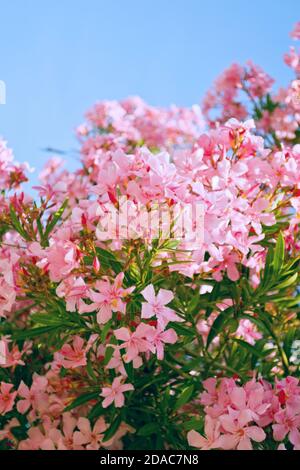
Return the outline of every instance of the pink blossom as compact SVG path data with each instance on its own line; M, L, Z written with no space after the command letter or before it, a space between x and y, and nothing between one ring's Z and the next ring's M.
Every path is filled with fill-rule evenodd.
M236 332L236 335L239 336L247 342L252 345L254 345L256 341L262 338L262 333L258 332L256 326L250 320L246 319L242 319L239 323L239 326Z
M219 430L220 426L219 421L213 419L208 415L206 415L205 420L205 427L204 429L206 438L194 430L188 432L187 436L188 442L190 446L198 448L202 450L209 450L214 448L215 441L219 438L220 434Z
M79 257L80 255L78 247L72 242L67 240L62 239L54 241L47 251L47 258L49 265L49 271L50 279L55 282L59 282L66 276L71 273L71 271L79 266ZM66 234L62 234L62 238Z
M80 336L75 336L73 340L72 346L69 344L64 344L62 348L54 354L55 361L57 365L62 366L67 369L69 368L72 369L86 365L87 363L86 355L93 343L97 337L97 335L91 335L91 336L86 346L84 346L85 342Z
M143 302L142 305L142 317L147 319L156 316L159 324L161 325L162 329L164 329L168 322L171 321L179 322L183 321L172 309L165 306L173 300L174 296L172 292L161 288L156 297L155 293L154 288L152 284L150 284L141 292L143 296L147 303Z
M122 285L124 277L124 273L118 273L112 285L108 280L98 281L94 284L99 292L91 291L89 297L93 302L89 305L85 305L81 307L80 312L87 312L98 311L97 320L99 324L106 324L112 317L112 312L119 312L124 314L126 310L126 304L124 301L125 297L131 293L134 289L134 286L126 289L122 288Z
M86 450L98 450L102 445L102 440L104 436L104 433L107 428L106 424L103 417L100 417L96 422L93 428L92 428L89 420L83 416L78 419L77 426L80 431L75 431L73 438L75 446L86 446ZM109 440L106 444L109 444Z
M296 40L300 40L300 22L297 22L292 32L291 33L291 37Z
M147 340L147 336L151 327L144 323L140 323L134 332L130 332L127 328L123 327L114 331L114 334L117 339L123 341L122 346L121 344L120 349L126 348L126 353L124 357L124 361L128 363L132 361L137 358L139 354L153 349L150 342Z
M81 298L87 297L89 293L89 290L84 281L82 277L77 278L74 276L70 276L61 282L57 288L56 293L58 297L65 298L66 302L66 310L72 312L76 311L76 307L79 311L85 305Z
M111 386L103 387L100 395L105 398L102 403L103 408L107 408L109 406L114 402L115 407L123 407L125 400L124 396L124 392L134 390L133 384L122 384L122 377L116 377L113 381Z
M12 388L13 388L13 384L5 383L6 382L1 382L0 387L0 415L3 415L7 413L13 409L14 404L16 396L17 396L17 392L11 392Z
M46 378L36 374L33 378L33 382L30 388L22 381L21 382L18 389L18 396L22 399L18 401L17 406L18 411L22 414L26 413L29 409L31 407L40 411L43 412L47 407L48 402L46 393L45 393L48 382Z
M171 328L167 330L162 330L161 325L158 325L157 329L153 328L146 333L147 339L151 345L155 348L158 360L164 360L164 344L175 344L178 339L178 337L174 329Z
M214 446L216 448L220 448L226 450L234 449L241 450L252 450L252 445L251 440L258 442L262 442L266 437L265 431L257 426L248 426L249 421L251 421L251 416L246 410L239 412L231 412L227 415L223 415L219 418L222 429L225 434L223 434L215 441Z
M14 288L7 284L5 280L3 280L5 279L0 277L0 317L6 317L7 314L10 313L15 302L16 296L16 292Z
M290 442L294 445L300 447L300 413L296 415L286 408L285 410L281 410L276 413L274 417L275 419L275 424L272 425L274 439L278 441L283 441L287 434Z

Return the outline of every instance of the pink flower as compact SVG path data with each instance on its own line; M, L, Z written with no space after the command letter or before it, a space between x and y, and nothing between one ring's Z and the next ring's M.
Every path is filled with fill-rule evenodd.
M238 254L228 247L221 247L220 250L221 256L222 261L214 260L213 257L209 263L211 268L213 268L213 276L217 281L221 281L223 277L223 271L227 272L228 278L233 281L237 281L241 275L238 270L237 265L240 261Z
M109 406L114 402L115 407L123 407L125 399L123 394L127 391L134 390L133 384L122 384L122 377L118 377L113 380L112 385L107 387L103 387L100 396L104 397L102 404L103 408L107 408Z
M81 337L77 335L73 340L72 346L68 344L64 344L60 351L56 352L54 356L55 361L57 365L62 366L67 369L69 368L72 369L83 366L87 364L86 354L90 349L93 343L96 339L98 335L91 335L89 340L85 347L84 346L85 341Z
M25 342L21 351L19 349L17 344L12 344L12 348L9 348L9 344L11 341L8 337L4 337L0 342L0 367L7 368L12 367L18 365L23 365L25 364L22 358L25 355L30 353L31 342Z
M236 335L239 336L247 342L252 345L254 345L256 341L262 338L262 333L258 332L256 327L254 323L247 319L243 319L239 321L239 326L236 332Z
M1 382L0 389L0 415L3 415L7 413L12 410L14 405L15 399L17 395L17 392L11 392L12 388L13 388L13 384L5 383L6 382Z
M59 282L71 272L75 268L79 267L79 261L80 255L79 250L75 244L70 241L66 240L56 240L52 244L47 250L47 257L49 265L49 271L50 279L55 282Z
M84 281L82 277L77 278L74 276L70 276L62 281L58 287L57 286L56 292L57 296L61 298L65 298L66 302L66 310L71 312L75 312L77 307L79 312L82 306L83 308L85 305L82 298L88 296L89 290Z
M58 438L58 442L57 446L58 450L78 450L81 448L74 443L74 431L77 425L77 419L69 412L63 413L62 426L62 432L59 433ZM51 437L51 430L49 434Z
M31 427L28 431L28 439L20 442L18 449L21 450L56 450L58 447L58 443L61 438L61 434L59 430L54 426L49 417L45 417L42 422L40 426Z
M291 33L291 37L296 40L300 40L300 22L297 22L292 32Z
M178 337L174 329L171 328L165 331L161 329L161 325L158 325L157 329L151 328L147 333L147 339L151 345L155 348L158 360L164 360L164 344L175 344L178 338Z
M142 302L142 317L147 319L156 316L159 323L163 330L169 321L182 322L183 320L170 308L165 306L173 300L174 296L172 292L161 288L156 297L154 289L153 284L149 284L141 293L147 302L148 303Z
M2 430L0 430L0 441L5 440L3 439L8 439L11 441L15 440L14 436L11 431L13 428L21 426L20 425L20 423L17 418L13 418L4 425Z
M33 382L30 389L22 380L18 389L18 396L22 398L22 399L18 401L17 406L18 411L22 414L26 413L31 406L35 409L37 409L41 411L45 410L48 404L47 396L45 392L48 382L46 378L36 374L33 378Z
M119 348L121 349L126 348L126 354L127 355L123 356L126 363L130 362L137 358L139 354L153 349L150 343L146 338L150 331L152 327L144 323L140 323L137 328L135 332L131 332L128 328L123 327L114 331L115 337L119 340L124 341Z
M75 446L81 446L85 445L87 450L98 450L101 446L101 445L105 430L108 429L103 417L100 417L96 422L93 428L92 428L89 420L83 416L78 419L77 426L80 431L75 431L73 438Z
M192 447L200 448L202 450L209 450L213 448L215 441L219 438L220 434L219 429L221 424L216 420L212 419L209 415L206 415L205 420L205 437L193 430L188 432L187 437L189 445Z
M272 425L273 432L273 436L276 441L282 441L288 434L288 438L291 443L296 446L300 446L300 414L295 415L292 411L287 408L277 412L274 417L275 424Z
M234 449L241 450L252 450L252 445L251 440L258 442L262 442L266 437L265 431L257 426L248 426L248 424L251 420L251 414L246 410L239 412L231 412L227 415L223 415L219 418L222 429L224 433L215 441L214 446L216 448L220 448L226 450Z
M16 293L14 288L7 284L5 280L3 280L5 279L0 277L0 317L6 317L6 314L11 312L13 306L15 302L16 297Z
M112 317L112 312L116 312L125 313L126 309L126 304L123 299L132 292L135 288L134 286L126 289L122 288L122 285L124 277L124 273L119 273L112 284L107 280L96 282L96 287L99 292L91 291L89 298L93 301L90 305L85 305L81 307L80 312L87 312L98 311L97 320L99 324L106 324Z

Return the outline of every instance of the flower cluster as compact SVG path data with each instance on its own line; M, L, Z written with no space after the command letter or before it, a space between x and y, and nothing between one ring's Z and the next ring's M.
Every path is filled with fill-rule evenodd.
M76 129L80 145L81 167L73 173L64 168L62 160L54 156L42 171L35 198L25 193L22 185L27 167L13 163L13 153L1 139L0 146L0 448L77 450L161 448L246 449L300 448L300 394L297 346L300 340L298 283L300 238L300 111L297 55L295 49L284 59L296 71L296 78L287 89L272 95L273 79L251 62L244 68L235 64L222 74L204 101L203 116L199 107L162 109L151 107L138 98L98 103L86 114L86 121ZM291 35L299 40L299 23ZM189 237L199 226L202 236ZM186 217L179 233L181 213ZM111 219L123 222L111 226Z
M279 449L284 450L288 446L293 445L294 450L300 450L300 389L299 380L289 376L284 379L275 381L274 388L268 381L251 379L243 387L233 379L223 379L219 382L214 378L207 379L203 384L205 390L200 396L200 402L204 406L205 416L205 437L195 430L189 431L188 440L190 445L203 450L216 449L228 450L232 449L243 450L252 450L253 442L256 449L264 449L263 442L271 435L276 446L279 441Z

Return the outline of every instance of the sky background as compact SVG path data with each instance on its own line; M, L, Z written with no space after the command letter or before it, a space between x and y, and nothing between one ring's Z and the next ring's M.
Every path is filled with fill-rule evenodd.
M83 121L84 113L95 101L105 99L119 99L138 94L152 105L168 106L173 103L184 106L199 103L205 92L224 68L237 61L243 63L249 59L262 66L282 84L286 84L291 76L289 69L282 63L282 56L292 42L288 34L300 16L300 0L216 0L212 1L194 0L9 0L0 0L0 79L5 81L7 90L6 105L0 105L0 133L14 150L17 161L27 161L39 171L49 156L43 149L49 146L67 151L78 148L74 135L74 128ZM73 152L69 153L68 166L74 168L77 164Z

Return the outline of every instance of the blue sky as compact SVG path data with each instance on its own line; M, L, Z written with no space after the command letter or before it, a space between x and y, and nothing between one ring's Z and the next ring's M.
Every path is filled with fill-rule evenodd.
M291 42L289 32L300 16L299 0L293 0L216 0L212 1L192 0L59 0L47 1L35 0L0 0L1 27L0 32L0 79L5 81L7 89L7 104L0 106L0 134L6 138L14 149L17 161L26 160L39 170L48 157L41 149L50 146L66 150L77 148L73 133L75 126L82 122L84 112L98 99L119 99L131 95L139 95L153 105L168 105L172 103L187 105L199 102L212 82L223 69L235 61L244 62L249 59L261 65L281 83L285 84L291 76L287 67L282 64L282 56ZM74 157L70 156L68 164L75 167Z

